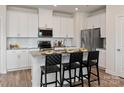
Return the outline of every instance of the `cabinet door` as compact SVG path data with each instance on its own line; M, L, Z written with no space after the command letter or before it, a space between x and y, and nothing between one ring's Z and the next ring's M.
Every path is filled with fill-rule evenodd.
M61 24L60 20L61 21L59 16L54 16L53 19L53 37L61 37L61 33L60 35L61 30L61 26L60 22Z
M53 28L52 23L52 10L45 9L41 9L40 7L39 12L39 27L42 28Z
M27 67L31 67L32 66L31 59L32 56L31 55L29 51L28 54L28 62Z
M20 13L16 11L8 10L7 13L7 36L10 37L17 37L19 35L18 30L19 32L20 18Z
M8 52L7 53L7 69L9 70L20 69L28 67L30 67L31 64L29 64L29 53L26 51L10 51Z
M67 18L66 20L68 25L67 26L67 32L66 33L67 37L68 37L72 38L74 33L73 30L73 26L74 28L73 23L73 19L71 18Z
M103 13L102 12L100 20L101 24L100 23L101 33L101 37L106 37L106 15L107 14Z
M17 54L14 52L7 52L7 70L9 70L14 69L19 67L18 64L18 54Z
M19 18L20 22L19 29L18 29L20 36L18 37L28 37L28 13L24 12L21 12L20 10L20 20Z
M100 50L99 57L99 66L103 68L106 68L106 51L104 50Z
M22 51L21 53L20 51L18 58L18 62L19 64L18 63L19 67L20 68L28 67L28 52L24 51Z
M92 27L95 28L100 28L100 15L96 15L92 16Z
M27 37L28 33L28 16L26 12L21 11L9 10L7 14L7 36L10 37Z
M68 24L67 20L68 21L66 17L61 17L61 33L60 31L61 37L68 37L68 32L67 34L69 24Z
M93 15L95 16L91 16L87 18L87 29L100 28L100 15Z
M38 37L38 17L37 13L28 13L28 37Z
M73 23L73 19L71 18L65 17L61 17L61 33L60 31L61 37L73 37L73 26L74 28Z
M88 17L87 20L87 29L92 29L93 27L93 23L92 19L93 21L92 17Z

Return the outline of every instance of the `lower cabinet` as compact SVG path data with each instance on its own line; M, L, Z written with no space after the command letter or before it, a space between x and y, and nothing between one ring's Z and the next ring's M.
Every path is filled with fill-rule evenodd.
M15 51L15 50L10 51L12 50L8 51L7 52L7 68L8 72L10 70L15 70L20 69L18 70L30 68L31 66L31 62L29 62L30 60L29 52L27 51L23 51L19 50Z
M106 50L102 49L96 49L99 50L99 67L104 68L102 69L106 69Z

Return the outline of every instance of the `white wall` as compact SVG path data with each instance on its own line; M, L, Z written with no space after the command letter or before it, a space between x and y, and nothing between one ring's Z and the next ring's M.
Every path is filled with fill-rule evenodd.
M6 73L6 6L2 5L0 5L0 12L1 22L1 26L0 39L0 73Z
M110 5L111 6L107 6L106 9L106 72L111 74L116 75L117 71L116 73L116 64L115 59L116 58L115 55L116 48L115 50L116 45L116 41L115 43L116 39L115 34L116 32L115 31L116 27L115 29L116 25L115 27L116 22L115 19L118 14L124 13L124 6Z
M81 39L79 38L81 38L80 34L82 29L86 29L86 26L87 22L86 24L87 20L86 22L87 16L87 14L86 13L76 12L74 15L74 38L73 45L75 46L76 44L76 47L80 47L81 45Z

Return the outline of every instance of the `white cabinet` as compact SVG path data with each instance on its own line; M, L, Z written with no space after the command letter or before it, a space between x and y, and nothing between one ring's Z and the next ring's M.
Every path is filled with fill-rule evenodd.
M92 17L88 17L87 20L87 29L89 29L93 28L93 24Z
M61 37L61 33L60 35L61 31L61 18L58 16L54 16L53 19L53 37Z
M87 18L87 28L90 29L95 28L99 28L100 26L100 16L98 15L93 15L95 16L91 16Z
M7 52L7 70L14 69L19 67L18 62L19 55L14 52Z
M36 13L28 13L28 37L38 37L38 14Z
M19 35L16 36L23 37L27 37L28 35L28 14L25 12L21 12L20 10L19 15L20 16L16 16L20 19L18 19L19 21L19 24L17 23L16 22L18 29L17 31ZM13 19L13 21L14 21L14 20ZM18 22L18 21L17 21L17 22Z
M106 67L106 50L102 49L96 49L99 50L99 66L105 69Z
M73 30L73 26L74 28L73 23L73 19L71 18L66 17L62 17L61 20L61 31L62 29L61 33L63 36L64 37L73 37L73 32L74 34Z
M73 38L73 33L74 35L73 29L74 25L73 27L73 18L58 16L54 16L53 19L53 36L56 37L66 37Z
M7 51L7 70L12 70L16 69L29 68L31 65L30 61L29 63L30 59L29 61L29 55L28 51L23 51L19 50L15 51L17 50L9 50L11 51Z
M20 21L21 16L20 18L20 12L16 11L14 11L8 10L7 13L7 36L11 37L15 37L20 36L20 23L21 19Z
M39 8L39 28L53 28L52 19L52 15L53 11L52 10L44 9Z
M102 38L106 37L106 14L104 13L99 13L101 14L94 15L87 18L87 29L100 28L101 37L104 37Z
M101 37L104 37L102 38L106 37L106 13L102 13L101 15L100 13L100 23L101 33Z
M38 37L38 15L37 13L29 12L22 11L12 10L8 10L7 13L7 36L10 37Z

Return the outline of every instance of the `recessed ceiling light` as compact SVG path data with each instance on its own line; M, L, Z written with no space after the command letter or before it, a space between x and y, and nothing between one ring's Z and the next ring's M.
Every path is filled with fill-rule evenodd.
M78 8L75 8L75 11L78 11Z

